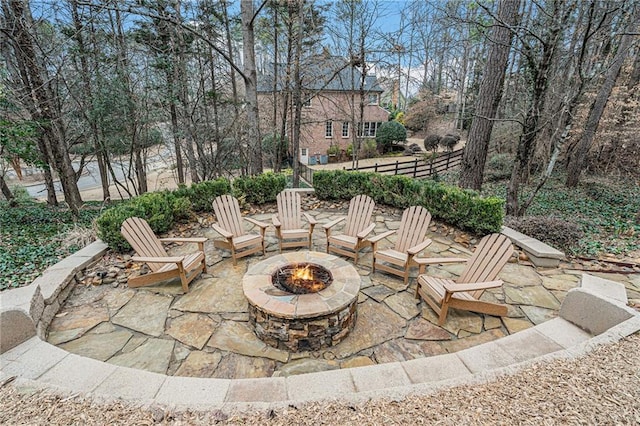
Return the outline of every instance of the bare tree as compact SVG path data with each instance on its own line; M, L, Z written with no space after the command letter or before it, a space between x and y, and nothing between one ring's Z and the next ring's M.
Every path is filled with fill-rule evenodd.
M575 187L578 185L581 173L584 168L588 151L592 144L603 113L620 72L624 61L628 54L637 30L640 19L640 6L634 5L633 9L627 15L628 22L622 35L621 40L614 58L609 68L604 77L604 81L600 87L595 98L591 104L585 126L579 141L573 150L569 154L566 185L569 187Z
M39 124L40 130L39 146L44 155L55 168L59 176L66 202L74 215L78 215L78 210L83 203L76 182L76 173L72 165L68 150L59 102L57 102L51 89L50 79L42 57L38 55L36 31L28 2L3 0L2 5L4 15L6 20L13 23L6 28L9 38L9 43L13 51L13 60L19 75L21 87L22 99L33 120Z
M461 165L459 186L480 190L482 184L485 164L494 120L502 94L502 90L513 36L513 29L518 23L518 13L520 0L500 0L497 16L489 38L491 46L481 82L475 108L475 115L472 122Z
M248 145L250 156L250 174L259 174L263 172L258 101L257 96L257 75L255 59L254 22L256 15L265 3L263 2L261 6L256 10L254 9L253 0L241 0L242 33L243 37L243 48L245 92L247 107L246 109L248 121L247 131Z

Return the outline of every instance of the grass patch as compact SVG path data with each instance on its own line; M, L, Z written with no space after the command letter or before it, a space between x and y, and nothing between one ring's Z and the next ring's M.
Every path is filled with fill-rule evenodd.
M69 210L61 207L52 207L45 204L32 201L21 201L17 207L9 207L7 202L0 202L0 290L17 287L30 284L43 270L82 247L90 237L86 235L91 232L93 219L100 213L99 203L89 204L81 211L79 220L75 222Z

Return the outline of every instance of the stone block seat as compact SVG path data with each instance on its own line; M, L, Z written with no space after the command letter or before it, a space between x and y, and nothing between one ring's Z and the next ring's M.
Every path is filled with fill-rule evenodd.
M0 383L15 376L14 386L49 388L65 394L89 394L93 397L111 399L120 398L139 405L160 404L179 409L221 409L231 411L261 408L275 408L310 401L363 401L373 397L398 398L413 394L424 394L455 385L486 382L507 374L516 372L534 363L584 355L598 345L615 342L640 330L640 314L626 305L623 286L615 282L583 275L582 286L569 291L563 301L557 318L505 337L457 352L405 361L282 377L257 378L236 380L171 376L105 363L67 352L42 340L43 321L49 322L53 308L65 299L70 280L58 274L45 273L39 281L29 286L0 293ZM92 258L105 247L98 242L91 250L84 250L84 262ZM75 264L66 271L72 278L77 271ZM60 291L51 279L57 279Z
M513 243L524 251L535 266L546 268L554 268L558 266L560 261L565 258L565 253L550 246L538 240L521 233L509 227L503 226L501 232L504 235L510 238Z

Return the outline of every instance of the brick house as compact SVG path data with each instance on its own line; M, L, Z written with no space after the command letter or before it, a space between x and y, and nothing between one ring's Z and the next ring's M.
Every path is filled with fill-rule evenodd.
M348 146L357 142L361 144L367 139L373 139L380 124L388 120L388 112L380 106L380 99L383 92L375 76L367 75L364 81L364 107L362 123L359 124L360 84L362 75L359 69L350 66L336 71L331 70L327 64L334 65L341 59L323 58L322 65L307 68L303 80L303 104L300 130L299 161L304 164L318 164L328 162L328 151L337 152L344 158ZM276 123L281 123L282 119L284 94L281 89L277 89L275 97L273 79L268 73L263 73L258 80L258 101L260 109L262 135L274 132L274 99L278 104L275 109L277 116ZM293 106L289 105L287 113L287 135L293 134L292 128ZM275 124L276 130L280 124ZM284 74L284 69L279 72Z

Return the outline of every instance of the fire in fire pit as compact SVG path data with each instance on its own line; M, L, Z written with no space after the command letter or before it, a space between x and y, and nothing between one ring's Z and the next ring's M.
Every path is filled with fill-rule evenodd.
M324 289L330 285L333 280L330 271L319 265L308 263L293 263L277 269L272 276L272 281L273 285L281 290L296 294L316 293Z

